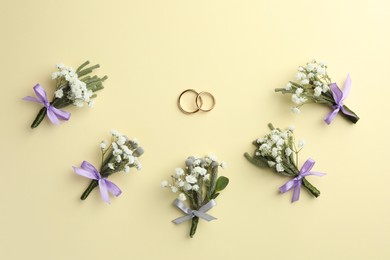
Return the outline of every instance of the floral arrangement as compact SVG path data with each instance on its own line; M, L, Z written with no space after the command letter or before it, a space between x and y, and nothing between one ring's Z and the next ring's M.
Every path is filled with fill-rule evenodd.
M295 105L292 109L292 112L296 113L300 113L300 107L309 103L317 103L324 104L332 108L332 110L324 119L327 124L330 124L338 113L339 111L347 119L353 123L356 123L359 119L359 117L343 103L351 88L351 80L349 75L348 75L344 85L343 91L339 88L337 84L332 82L327 72L327 65L323 63L317 63L314 59L305 66L299 66L296 76L297 82L290 81L285 88L278 88L274 90L277 92L292 94L291 98Z
M107 179L112 174L123 171L124 173L128 173L133 166L138 170L141 170L142 166L138 158L144 153L144 149L140 147L137 140L130 140L125 136L115 130L111 130L111 142L109 146L103 140L100 144L101 156L101 166L99 171L91 164L85 161L81 164L81 168L73 167L75 173L90 179L92 179L89 185L81 197L81 200L85 200L94 188L99 187L103 201L110 203L108 192L109 192L115 196L119 196L121 194L121 190L113 183Z
M179 224L192 219L192 223L190 231L190 237L194 237L200 217L208 222L217 218L205 213L217 204L215 200L221 191L225 189L229 182L229 179L223 176L218 177L218 167L226 168L226 162L219 164L214 156L207 156L203 158L198 158L194 156L189 156L185 162L186 168L176 168L174 174L171 176L172 180L172 184L165 180L161 182L161 187L170 189L174 193L178 194L178 198L173 203L176 207L183 211L186 215L171 221L176 224ZM183 203L188 199L189 203L189 207Z
M95 75L93 76L88 75L101 66L98 64L88 67L87 66L90 62L86 61L75 70L62 64L56 64L58 71L52 74L52 79L56 81L56 89L53 98L51 102L48 101L46 92L40 84L33 87L36 97L26 96L23 100L39 103L43 105L31 126L31 128L36 128L42 121L46 115L53 124L60 124L59 120L69 120L70 116L70 113L60 109L72 105L79 107L83 107L86 102L90 107L93 106L93 100L96 96L95 92L104 88L102 83L107 79L107 75L101 78Z
M320 195L320 191L305 178L310 175L323 176L325 173L314 172L310 172L316 162L314 160L309 158L304 164L300 170L298 168L298 154L304 146L305 142L304 140L300 140L295 145L294 129L291 127L283 131L277 128L274 128L272 124L269 125L271 132L263 137L256 140L252 143L257 147L252 157L247 152L244 155L246 159L253 164L261 168L270 168L280 175L289 177L292 179L278 189L283 193L293 189L292 203L298 200L300 195L300 189L302 185L314 196L317 197Z

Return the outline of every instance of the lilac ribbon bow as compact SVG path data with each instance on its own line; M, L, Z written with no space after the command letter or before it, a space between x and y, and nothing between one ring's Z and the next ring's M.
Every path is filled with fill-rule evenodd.
M217 204L216 203L215 200L210 200L208 203L203 206L198 210L193 210L189 208L181 201L177 199L173 202L174 205L188 215L181 217L180 217L172 221L173 223L178 224L182 223L191 219L196 216L197 217L201 218L207 221L215 220L216 218L208 214L205 213Z
M292 202L299 200L300 192L300 188L302 183L302 179L307 176L312 175L321 176L325 175L324 173L316 172L310 172L310 171L313 167L315 163L314 159L309 158L304 164L301 169L298 176L289 181L278 189L281 191L279 192L284 193L294 188L292 200Z
M115 184L105 178L102 178L100 174L96 168L91 164L86 161L83 161L82 165L81 163L81 168L75 167L73 167L75 173L90 179L97 180L98 180L98 183L102 199L110 205L110 201L108 192L109 192L115 196L119 196L122 192Z
M357 116L353 114L348 111L344 108L343 100L347 97L350 91L351 87L351 79L348 73L346 80L344 84L343 91L338 87L337 83L331 83L330 86L334 100L336 104L332 106L333 111L332 111L325 117L324 121L329 125L333 120L337 114L340 110L345 114L353 117Z
M71 113L58 109L51 105L47 98L46 92L45 91L40 84L36 84L33 89L37 97L37 98L31 96L27 96L23 98L23 100L35 102L42 104L47 108L47 113L48 117L53 124L60 124L59 119L64 120L69 120Z

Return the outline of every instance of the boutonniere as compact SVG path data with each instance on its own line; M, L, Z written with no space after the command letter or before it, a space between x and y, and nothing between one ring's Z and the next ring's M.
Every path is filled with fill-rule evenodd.
M284 94L292 94L291 98L295 106L291 109L295 113L300 113L300 107L309 103L315 103L324 104L330 107L333 110L325 117L324 121L328 124L332 122L336 115L340 112L342 116L353 123L357 122L359 118L355 113L344 104L344 102L350 91L352 84L351 78L348 74L344 84L343 90L340 89L337 84L332 81L327 72L327 66L323 63L318 63L314 60L305 66L300 66L296 75L297 82L290 81L285 88L279 88L275 89L276 92L280 92Z
M320 191L309 182L306 177L311 175L320 176L326 175L323 173L311 171L315 163L315 162L312 158L307 159L301 168L298 167L298 154L305 144L304 139L295 143L294 133L291 127L283 131L272 126L274 125L270 124L269 125L271 132L263 137L256 140L252 143L256 146L253 156L250 156L247 152L244 155L246 159L253 164L261 168L270 168L279 174L290 178L291 179L278 189L282 194L292 189L293 189L292 203L299 199L301 186L305 187L313 196L317 197L320 195Z
M35 102L43 105L31 126L31 128L36 128L42 121L46 115L53 124L59 124L61 120L69 120L71 114L68 112L61 109L71 105L79 107L83 107L86 102L90 107L93 106L93 100L96 96L95 92L104 88L102 83L107 79L107 75L101 78L95 75L93 76L89 75L96 69L99 68L99 64L87 67L90 61L86 61L75 70L62 64L55 65L59 71L52 73L52 79L56 81L56 86L54 96L51 101L48 100L46 92L40 84L35 85L33 89L35 93L36 97L26 96L23 100Z
M174 193L178 194L178 198L172 204L186 214L172 221L173 223L178 224L191 220L192 222L190 233L190 237L194 236L200 219L208 221L215 220L216 218L208 214L207 212L216 205L215 200L221 191L225 189L229 182L229 179L223 176L218 177L218 167L226 168L226 162L219 164L214 156L210 156L199 158L190 155L185 162L185 168L176 168L174 173L171 177L172 181L171 183L166 180L161 182L161 187L168 188ZM184 201L188 201L189 206L185 205Z
M115 196L119 196L121 193L121 189L112 182L107 179L110 175L120 172L128 173L133 166L138 170L140 170L142 166L138 158L144 153L144 149L140 147L137 140L130 140L125 136L114 130L110 132L112 136L110 144L108 146L103 140L100 144L101 156L101 166L99 170L87 161L83 161L80 168L78 167L73 167L75 173L91 180L90 184L81 196L81 200L85 200L93 189L99 186L100 191L103 201L110 203L109 194L110 193Z

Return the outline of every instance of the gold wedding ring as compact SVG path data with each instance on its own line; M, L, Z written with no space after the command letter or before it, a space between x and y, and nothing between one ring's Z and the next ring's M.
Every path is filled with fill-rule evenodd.
M179 108L183 113L188 114L193 114L199 111L207 112L211 111L214 107L216 102L214 97L211 93L203 91L199 93L193 89L187 89L180 94L177 103ZM181 100L184 94L189 92L193 92L192 93L196 94L195 103L195 104L197 108L196 109L192 111L188 111L183 108L181 102ZM202 97L203 96L208 96L211 98L212 102L210 108L206 109L203 108L204 103Z

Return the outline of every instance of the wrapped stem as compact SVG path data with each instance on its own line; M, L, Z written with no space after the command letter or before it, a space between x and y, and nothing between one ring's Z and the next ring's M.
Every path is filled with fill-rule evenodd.
M190 231L190 236L191 238L195 235L199 220L199 218L195 216L195 217L192 218L192 223Z
M306 178L303 178L302 180L302 184L313 196L318 197L320 196L320 191L315 187L308 181L307 182Z
M92 190L98 186L98 181L96 180L92 180L88 187L87 188L82 195L80 199L83 200L84 200L88 197Z
M32 129L37 127L42 122L45 117L47 113L47 109L48 108L44 107L43 108L42 107L36 117L31 126Z

